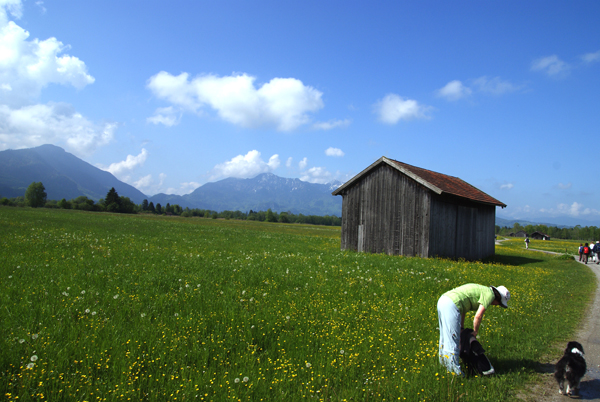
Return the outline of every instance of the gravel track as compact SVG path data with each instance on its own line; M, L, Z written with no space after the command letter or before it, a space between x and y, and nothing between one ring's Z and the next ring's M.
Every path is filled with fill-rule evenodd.
M541 366L540 370L542 378L542 382L522 391L520 395L520 399L530 402L549 402L566 401L570 399L575 399L600 402L600 280L600 265L593 263L586 264L596 274L597 287L593 300L588 309L586 317L579 330L572 339L581 343L584 349L588 371L582 381L579 396L570 397L558 394L558 387L553 377L554 365L561 356L556 356L551 360L545 362L541 362ZM550 253L542 250L529 250L534 251L539 251Z

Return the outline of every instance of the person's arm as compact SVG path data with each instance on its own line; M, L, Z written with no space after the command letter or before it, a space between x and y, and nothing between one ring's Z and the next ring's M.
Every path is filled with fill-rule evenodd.
M479 329L481 323L486 309L483 305L479 305L479 307L476 313L474 318L473 323L474 336L477 336Z

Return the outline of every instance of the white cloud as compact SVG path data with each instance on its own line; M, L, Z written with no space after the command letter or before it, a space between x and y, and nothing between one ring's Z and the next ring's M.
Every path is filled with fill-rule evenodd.
M585 216L600 216L600 211L595 209L589 208L584 207L584 205L574 201L571 205L565 204L564 203L558 204L556 208L544 209L540 209L541 212L556 216L557 215L566 215L574 217Z
M162 124L169 127L179 124L181 113L173 107L169 106L164 108L157 108L153 116L146 119L149 123L158 124Z
M136 181L133 182L132 185L145 194L150 195L154 195L158 193L163 192L162 187L167 175L161 172L158 177L158 182L154 180L153 176L150 174L142 177Z
M286 162L286 167L289 167L287 168L291 167L293 159L292 157L289 157Z
M571 67L565 62L559 59L557 55L553 55L534 60L532 63L531 68L532 71L540 71L545 73L549 76L553 76L562 73L566 73Z
M457 100L470 95L472 91L469 87L465 86L461 81L457 80L453 80L437 91L437 95L448 100L452 101Z
M427 112L432 108L420 104L415 100L405 99L395 94L389 94L374 105L375 112L378 116L380 121L387 124L395 124L401 120L428 118Z
M224 163L216 165L213 169L210 180L212 180L229 177L244 178L252 178L259 174L271 172L279 167L280 163L279 156L276 154L270 157L268 162L264 162L260 157L261 153L255 150L253 150L244 155L239 155Z
M312 183L316 183L323 184L331 182L333 179L333 175L324 168L322 167L313 167L302 173L300 180Z
M145 176L134 182L132 185L142 192L153 184L152 176L153 175L149 174Z
M113 163L111 165L103 169L109 172L118 177L122 176L125 172L129 172L139 166L143 165L147 158L148 153L146 149L142 148L141 152L138 156L128 155L124 161Z
M186 182L184 183L180 183L180 187L178 188L168 188L166 191L167 194L174 194L181 195L188 194L192 192L196 189L201 186L201 184L197 182Z
M21 0L0 0L0 25L6 24L8 20L7 12L17 19L20 19L22 16L22 7Z
M306 157L302 159L299 163L299 167L301 170L305 169L308 163L308 161Z
M506 80L503 80L499 77L489 78L484 76L473 80L473 85L477 87L480 92L488 93L495 95L501 95L507 93L514 92L522 88Z
M500 184L500 189L507 190L513 189L514 185L513 183L506 183L501 185Z
M319 130L329 130L340 127L346 127L350 125L352 120L348 119L344 119L346 120L331 120L327 122L317 122L313 124L313 128Z
M317 111L323 107L322 93L294 78L275 78L256 89L254 85L256 78L245 74L220 77L213 75L203 75L189 80L189 73L182 73L176 77L163 71L150 78L147 85L155 96L191 112L202 113L205 107L213 108L221 119L236 125L249 128L266 127L274 127L280 131L290 131L310 122L309 113Z
M13 89L9 91L0 91L0 103L16 107L28 104L38 98L42 89L51 83L67 85L71 85L79 89L94 82L94 78L88 74L86 64L76 57L61 53L69 48L55 38L43 40L36 39L27 40L30 34L12 21L4 21L0 18L0 84L8 84Z
M70 105L59 103L53 103L45 105L41 104L23 107L18 109L13 109L5 105L0 105L0 150L12 148L14 149L32 147L50 143L64 143L68 149L78 155L86 155L92 152L96 147L104 145L112 141L117 124L111 123L95 124L76 112Z
M569 183L563 184L564 183L559 183L557 186L558 188L563 190L570 189L571 189L572 185L572 184L570 181Z
M587 63L591 63L595 62L600 61L600 49L599 51L591 53L583 54L585 55L581 56L582 60Z
M345 155L343 151L341 149L337 148L329 147L325 152L326 155L328 156L341 157Z
M59 103L35 104L43 89L50 84L69 85L79 89L94 82L94 78L88 74L86 64L76 57L63 53L70 48L53 37L45 40L33 39L29 40L29 33L14 22L9 20L9 14L16 18L20 18L22 14L22 2L15 0L0 0L0 149L31 147L49 143L63 145L70 151L80 156L91 153L96 147L104 145L111 141L117 125L113 123L105 123L99 124L91 122L67 104Z

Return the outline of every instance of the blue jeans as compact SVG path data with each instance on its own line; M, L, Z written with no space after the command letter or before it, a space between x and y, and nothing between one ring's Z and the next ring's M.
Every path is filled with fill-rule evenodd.
M461 315L458 308L451 299L446 296L442 295L438 301L437 305L440 335L439 348L439 362L446 367L448 371L459 375L463 375L459 362L460 348Z

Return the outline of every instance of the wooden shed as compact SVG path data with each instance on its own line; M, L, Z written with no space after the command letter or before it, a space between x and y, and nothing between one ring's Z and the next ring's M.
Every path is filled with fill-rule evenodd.
M537 231L536 231L531 234L531 238L533 239L540 240L550 240L550 236L547 235Z
M384 157L382 157L331 193L343 196L341 249L394 255L463 258L471 260L479 259L495 254L495 211L497 206L506 207L506 205L458 178L416 167Z

